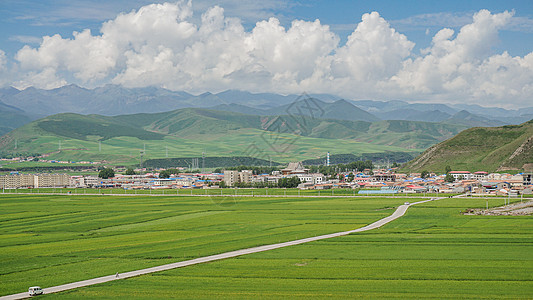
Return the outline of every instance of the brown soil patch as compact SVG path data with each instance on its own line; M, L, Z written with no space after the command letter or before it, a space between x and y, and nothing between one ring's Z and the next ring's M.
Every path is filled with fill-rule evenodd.
M494 208L486 209L469 209L461 214L468 215L506 215L510 216L533 215L533 199L525 202L515 203L508 205Z

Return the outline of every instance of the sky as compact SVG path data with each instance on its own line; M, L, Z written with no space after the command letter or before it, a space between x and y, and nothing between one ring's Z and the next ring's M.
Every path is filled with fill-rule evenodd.
M194 93L215 92L231 89L285 94L316 93L334 94L348 99L399 100L428 103L473 104L510 108L533 107L533 1L408 1L364 1L324 0L306 1L254 0L197 0L172 2L136 0L0 0L0 87L12 86L21 89L31 87L51 89L70 84L91 88L108 84L120 84L127 87L155 86Z

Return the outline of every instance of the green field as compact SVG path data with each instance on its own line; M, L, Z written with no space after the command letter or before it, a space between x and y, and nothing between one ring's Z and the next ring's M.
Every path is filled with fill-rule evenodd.
M269 196L282 196L286 197L297 196L301 197L310 196L346 196L369 197L377 197L374 195L366 195L358 194L360 189L344 188L338 188L322 190L302 190L295 188L225 188L203 189L151 189L143 190L115 188L34 188L30 189L24 188L19 189L10 189L0 190L0 193L28 194L32 195L45 194L50 194L93 195L116 196L129 195L133 196L138 195L146 195L161 196L165 195L190 196L200 195L205 196ZM391 194L386 196L390 196L403 198L407 197L411 198L424 197L438 197L440 193L422 193L418 194ZM444 194L447 196L452 196L457 194ZM525 195L522 197L529 197L532 195ZM376 189L365 189L368 190L378 190Z
M459 211L469 208L485 206L485 199L446 199L411 207L405 216L377 230L199 265L88 287L53 295L57 298L170 298L324 298L328 297L347 298L361 297L370 298L533 298L533 217L517 217L462 216ZM47 196L0 195L0 283L0 295L24 291L31 285L50 286L249 247L357 228L389 215L407 199L358 197L352 198L243 197L95 196L69 195ZM489 199L490 206L503 205L503 199Z

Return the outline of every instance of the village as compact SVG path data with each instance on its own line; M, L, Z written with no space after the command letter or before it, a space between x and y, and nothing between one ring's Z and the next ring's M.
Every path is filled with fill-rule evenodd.
M452 193L485 194L509 196L515 196L525 194L532 194L532 185L533 173L507 174L496 173L459 171L451 171L446 174L438 174L426 172L405 174L397 172L397 168L366 170L358 172L354 170L350 171L339 172L333 176L327 176L321 173L313 173L300 162L289 163L286 168L266 174L256 174L251 170L225 170L219 173L211 172L188 172L184 168L177 174L171 174L166 179L159 175L166 170L149 171L138 169L136 175L128 175L118 174L106 179L91 175L45 174L20 174L16 172L0 176L0 186L2 190L9 189L58 188L117 188L129 190L142 189L216 189L223 188L294 187L304 190L354 189L358 194L377 195L386 195L402 193ZM282 185L281 182L291 182L295 185Z

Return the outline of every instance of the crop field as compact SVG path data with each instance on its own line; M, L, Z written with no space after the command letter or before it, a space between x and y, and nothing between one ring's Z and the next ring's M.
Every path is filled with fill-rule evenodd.
M134 189L112 188L34 188L30 189L24 188L19 189L0 189L0 193L28 194L32 195L45 194L97 195L118 196L128 195L133 196L137 195L168 196L195 196L199 195L206 196L248 196L252 197L257 196L282 196L287 197L296 196L300 197L311 196L330 196L334 197L339 196L372 197L377 197L374 195L358 194L359 189L344 188L340 188L321 190L302 190L295 188L225 188L203 189L192 189L188 188L182 189ZM442 196L444 194L429 193L397 194L384 194L387 196L397 197L401 198L436 197ZM523 198L533 197L533 195L522 195ZM445 194L446 197L458 194ZM366 190L378 190L376 189L363 189ZM492 195L488 197L497 197Z
M403 203L404 199L350 198L295 198L288 197L270 198L221 196L205 197L147 196L57 195L5 195L0 196L0 295L24 291L30 285L50 286L189 259L239 249L357 228L389 215L397 205Z
M485 199L447 199L411 207L405 216L377 230L204 264L63 292L52 296L56 298L185 298L354 298L533 298L533 218L529 216L518 217L496 216L465 216L460 214L465 208L485 207ZM31 285L50 286L249 247L357 228L389 215L408 198L308 198L197 197L87 196L77 195L43 196L2 195L0 199L0 266L0 295L24 291ZM502 206L504 199L488 199L490 206Z

